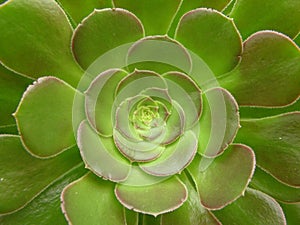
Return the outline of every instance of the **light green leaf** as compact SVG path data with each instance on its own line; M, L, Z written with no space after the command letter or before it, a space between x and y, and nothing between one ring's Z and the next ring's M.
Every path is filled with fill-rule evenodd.
M60 207L61 201L60 196L63 188L73 181L77 179L83 175L87 172L81 163L79 167L77 166L71 169L65 174L56 181L50 186L37 196L23 208L16 212L8 215L0 216L0 224L3 225L17 225L15 224L30 225L36 224L45 225L51 225L55 224L64 225L68 225L62 212Z
M0 203L0 214L10 213L21 208L33 199L46 188L62 176L68 171L79 164L81 160L78 149L75 147L66 151L55 158L51 159L40 159L32 157L22 146L19 136L9 135L0 135Z
M156 216L160 214L174 210L181 206L185 202L187 198L187 191L185 186L178 178L173 176L173 177L164 181L147 186L130 186L118 184L116 185L115 192L117 199L127 208L135 211L140 212L151 215ZM159 199L157 196L158 192L160 195Z
M291 187L284 184L277 180L269 174L261 169L257 166L255 170L255 172L250 183L250 186L267 194L273 197L278 200L285 202L290 203L300 202L300 188Z
M200 120L200 128L199 139L198 152L202 155L209 157L214 157L221 154L233 140L239 128L239 119L238 106L235 100L229 92L224 89L220 88L213 88L203 93L203 111Z
M182 71L186 73L190 71L192 65L189 52L182 46L182 44L175 40L170 38L166 35L155 35L153 36L147 36L138 41L134 43L128 51L127 59L128 69L130 71L134 71L135 69L142 70L150 70L160 74L163 74L170 71Z
M15 73L11 71L6 68L1 64L0 65L0 103L1 107L0 114L0 126L16 124L12 114L15 111L24 91L25 91L27 86L34 81L32 81L32 80Z
M139 162L150 161L155 159L158 158L165 149L165 147L164 146L160 146L159 143L154 143L146 141L140 140L131 140L124 136L119 132L115 130L113 135L114 141L117 147L122 154L131 161L134 162Z
M292 103L299 97L300 93L299 89L300 85L300 53L299 49L291 39L279 33L272 31L262 31L254 34L244 42L244 49L241 62L235 69L219 79L220 85L231 92L236 99L239 105L246 106L258 106L273 107L284 106Z
M97 225L101 224L110 225L125 225L125 220L123 208L121 204L117 201L114 195L114 183L104 180L92 174L89 174L72 183L65 188L62 194L62 208L68 222L74 225L84 225L82 224Z
M275 178L288 185L298 187L300 186L300 112L292 112L283 114L272 117L264 118L260 119L244 120L241 121L241 128L238 133L235 141L238 142L244 143L252 147L255 153L257 161L257 165L275 177Z
M128 160L122 156L114 144L112 137L106 138L102 137L97 134L90 126L85 119L80 125L78 131L78 140L77 140L83 160L88 168L98 175L115 182L123 181L127 178L131 168L131 166Z
M1 32L0 41L0 60L3 64L16 71L29 77L36 78L47 75L56 76L62 79L75 87L82 75L82 71L74 60L69 46L71 41L72 29L64 12L54 0L11 0L0 6L0 28Z
M96 78L93 81L90 85L88 89L85 93L86 98L85 99L85 109L89 123L102 135L107 136L112 136L114 122L112 117L113 109L116 108L112 106L114 105L115 90L119 82L128 74L124 71L119 69L112 69L102 73Z
M168 87L168 92L173 100L174 100L184 109L185 119L185 127L188 129L195 125L196 122L198 122L202 109L202 101L201 90L193 80L188 76L183 73L177 72L169 72L163 75Z
M58 154L64 150L74 145L75 141L72 124L72 110L73 100L76 90L58 78L52 77L44 77L39 79L30 86L29 86L24 94L15 114L19 131L23 142L27 150L34 155L41 157L49 157Z
M263 0L265 1L257 0L237 0L230 15L234 20L244 39L251 35L253 33L260 30L273 30L281 32L293 38L297 35L300 29L300 2L293 0Z
M231 204L219 211L215 211L213 212L216 216L223 224L238 225L242 224L253 225L263 225L268 224L285 225L286 223L284 215L282 210L279 204L273 199L267 195L259 191L247 188L245 195L241 197Z
M124 8L134 13L142 22L145 28L146 35L161 34L166 34L174 16L180 5L181 0L163 0L165 1L157 0L150 0L152 1L144 0L113 0L115 7Z
M239 34L233 22L233 20L228 18L219 12L211 9L200 8L186 13L181 19L176 30L175 38L187 48L195 53L203 59L214 73L217 76L228 72L234 68L239 61L239 56L242 50L242 42Z
M191 173L192 177L196 184L197 190L198 191L201 203L204 207L213 210L220 209L234 201L243 194L253 174L255 166L255 159L253 151L247 146L240 144L231 144L224 153L213 160L205 170L201 169L202 163L209 159L202 158L199 156L194 158L187 170Z
M72 45L72 49L76 59L82 68L86 69L98 58L106 52L123 44L136 41L144 36L144 30L142 24L136 16L128 11L123 9L103 9L101 10L94 10L76 29L73 36Z
M144 163L140 163L140 167L147 173L151 174L155 176L164 176L173 175L181 172L193 159L196 153L198 141L195 135L192 131L186 131L178 140L178 141L170 145L167 145L161 156L157 159L153 161Z

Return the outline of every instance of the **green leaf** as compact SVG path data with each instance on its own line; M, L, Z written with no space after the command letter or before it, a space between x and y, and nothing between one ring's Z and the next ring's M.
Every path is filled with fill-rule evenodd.
M153 36L147 36L136 42L132 45L128 52L127 58L128 70L130 71L134 71L134 69L143 70L150 70L155 72L161 74L171 71L181 71L187 73L191 70L191 61L189 53L182 45L182 44L175 40L170 38L166 35L155 35Z
M75 23L76 25L78 24L96 8L98 9L107 8L112 8L112 1L110 0L87 0L83 1L79 0L57 0L57 1L62 7L71 19L71 21Z
M294 38L294 42L300 47L300 33L295 37L297 38Z
M242 42L239 34L233 22L233 20L228 18L219 12L214 10L201 8L186 13L181 19L176 30L175 38L187 48L200 56L207 64L216 76L226 73L233 69L239 61L239 56L242 50Z
M291 113L282 114L277 116L259 119L245 120L241 120L241 128L238 133L235 141L238 142L244 143L252 147L255 153L257 161L257 165L282 182L288 185L298 187L300 186L300 112L289 112Z
M273 199L267 195L259 191L247 188L245 195L241 197L231 204L219 211L215 211L213 212L220 221L225 224L240 225L238 224L257 225L273 224L280 225L285 225L286 223L284 215L282 210L279 204Z
M181 206L185 202L187 198L187 190L185 186L178 178L173 176L172 178L166 180L159 183L154 184L147 186L130 186L118 184L116 185L115 192L117 199L127 208L139 212L151 215L156 216L160 214L174 210ZM157 196L158 192L160 197L158 198Z
M201 113L202 107L202 101L201 90L193 80L188 76L182 73L178 72L169 72L163 75L168 87L168 92L171 98L177 102L184 110L185 118L185 125L187 129L192 127L199 119Z
M283 107L278 108L274 108L254 107L240 107L239 110L241 119L261 118L266 117L273 116L281 114L299 110L300 108L300 98L298 98L298 100L290 105Z
M130 162L123 157L115 146L113 142L112 138L105 138L100 136L91 128L85 119L80 125L78 131L78 140L77 140L80 151L87 168L91 170L96 174L112 181L117 182L125 180L127 178L131 168Z
M101 10L94 10L76 29L73 36L72 45L72 49L76 59L82 68L86 69L98 58L108 51L121 45L129 42L133 42L143 37L144 35L144 30L142 25L138 18L133 14L123 9L103 9Z
M162 76L154 72L145 70L135 70L135 71L125 77L119 84L116 90L116 100L115 104L118 106L121 102L122 101L126 99L126 98L133 97L150 88L165 89L167 88L166 82L164 80Z
M289 0L281 1L283 0L266 0L262 1L258 0L237 0L230 15L234 20L244 39L251 35L253 33L260 30L273 30L281 32L293 38L297 35L300 29L300 12L299 14L300 3L299 1Z
M258 167L256 167L255 172L253 176L251 181L250 186L267 194L273 197L278 200L285 202L290 203L300 202L300 188L296 188L288 186L280 182L273 177L269 174Z
M62 208L68 222L74 225L84 225L82 224L97 225L101 224L110 225L125 225L125 220L123 208L121 204L117 201L114 195L114 183L104 180L92 174L89 174L72 183L65 188L62 194Z
M232 10L233 7L236 1L237 0L231 0L227 5L222 11L223 14L225 15L229 15Z
M281 206L285 215L286 220L288 225L295 225L299 223L300 219L300 203L290 204L288 204L280 203Z
M155 159L159 157L165 149L165 147L164 146L160 146L159 143L154 143L146 141L140 140L131 140L126 137L124 137L121 133L116 130L115 130L113 135L114 141L117 147L122 154L131 161L135 162L139 162L150 161Z
M172 212L167 213L162 215L161 224L162 225L171 225L169 224L176 225L200 225L198 224L205 225L218 225L220 224L211 212L206 209L201 205L200 200L198 194L191 183L188 179L186 175L184 173L180 175L181 180L183 181L187 188L189 195L188 193L188 198L186 202L178 209Z
M15 124L12 124L8 125L0 126L0 134L13 134L17 135L18 134L17 125Z
M144 163L140 163L140 167L147 173L151 174L155 176L164 176L173 175L181 172L193 159L196 153L198 141L195 135L192 131L186 131L179 139L178 141L170 145L167 145L165 149L159 158L153 161Z
M154 176L144 172L139 166L134 165L131 169L129 175L125 181L119 182L123 185L132 186L147 186L151 185L156 184L170 178L170 176L164 176L166 177L160 176Z
M200 120L200 128L199 139L198 152L202 155L209 157L214 157L221 154L233 140L239 128L239 119L238 106L235 100L229 92L224 89L220 88L213 88L203 93L203 111Z
M113 0L115 7L124 8L132 12L139 18L140 18L145 28L146 35L161 34L166 34L174 16L180 6L181 0L163 0L165 1L157 0L150 0L152 1L144 0Z
M14 225L18 224L27 225L37 224L46 225L51 225L55 224L64 225L68 225L62 212L60 207L61 201L60 196L63 188L73 181L77 179L85 173L87 172L80 163L81 166L77 166L73 168L52 184L34 199L23 208L16 212L8 215L0 216L0 225Z
M86 94L85 103L85 107L87 118L89 122L101 135L108 136L112 136L114 121L112 121L112 117L115 93L115 90L119 82L128 74L124 71L119 69L111 69L100 74L98 77L93 80L88 89L85 93Z
M29 86L24 94L20 103L14 115L17 121L18 128L23 142L27 150L34 155L41 157L48 157L53 156L74 145L75 144L75 140L73 132L72 119L72 112L73 100L76 90L58 78L52 77L44 77L39 79L30 86Z
M299 49L291 39L279 33L272 31L262 31L254 34L244 42L244 50L242 54L242 59L239 65L232 71L219 79L220 85L231 92L241 106L258 106L273 107L284 106L292 103L299 97L300 75L300 53Z
M143 220L143 225L161 225L161 218L160 216L156 217L150 215L142 214Z
M255 159L253 151L247 146L240 144L231 144L223 154L211 161L209 161L209 166L204 170L201 168L207 159L199 157L195 157L193 161L188 168L196 185L202 205L206 208L214 210L220 209L234 201L243 194L254 172L255 164Z
M0 60L3 64L17 72L33 78L36 78L47 75L57 76L75 87L82 75L82 71L75 62L70 49L71 36L73 31L64 12L54 0L11 0L0 6L0 28L1 32L0 41Z
M168 32L168 34L172 37L174 36L175 30L180 19L184 14L188 12L197 8L202 8L200 7L207 8L212 8L217 10L220 11L231 1L229 0L213 0L215 1L207 0L182 0L182 2L180 8L176 14L176 15Z
M124 208L124 212L126 221L126 225L138 225L139 219L139 214L131 210L129 210L126 208Z
M81 161L78 149L75 147L66 151L55 158L51 159L39 159L33 157L25 151L20 140L19 136L11 135L0 135L0 203L0 214L10 213L23 207L45 189L72 168L78 165Z
M15 73L11 71L6 68L1 64L0 65L0 103L1 107L0 114L0 126L15 124L15 121L12 115L13 112L15 111L24 91L25 91L27 86L32 82L32 80Z

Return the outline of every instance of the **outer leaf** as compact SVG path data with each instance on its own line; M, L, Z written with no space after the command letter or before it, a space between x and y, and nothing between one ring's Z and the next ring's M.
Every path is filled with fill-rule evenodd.
M212 8L217 10L220 11L228 4L230 0L213 0L215 1L207 0L183 0L181 4L180 8L176 14L176 15L168 32L168 33L171 37L173 36L178 23L181 17L186 13L197 8L203 7L208 8Z
M72 22L73 22L77 25L96 8L98 9L105 8L112 8L112 4L111 0L87 0L83 1L79 0L57 0L57 1L62 7L70 17Z
M139 214L131 210L129 210L125 208L124 209L124 213L126 221L126 225L138 225L139 219Z
M136 16L128 11L121 9L104 9L100 10L96 10L85 19L76 29L73 36L72 45L73 52L79 64L86 70L95 60L106 52L123 44L135 41L143 37L144 33L142 24Z
M203 111L200 120L200 128L199 139L198 152L202 155L209 157L214 157L222 153L233 140L239 128L239 119L238 106L235 100L229 92L224 89L220 88L213 88L203 93Z
M0 114L0 126L15 124L15 120L12 116L12 114L15 110L16 109L23 92L27 89L25 88L33 81L30 79L26 78L14 73L14 72L10 71L0 64L0 103L1 107Z
M251 181L250 186L267 194L281 201L293 203L294 202L300 202L300 188L296 188L288 186L280 182L270 175L258 167L256 167L254 175Z
M153 0L149 1L145 0L113 0L115 6L118 7L127 9L132 12L140 18L144 26L146 31L146 35L161 34L166 34L174 16L180 5L181 0L163 0L165 1L157 0Z
M239 61L239 56L242 50L242 44L240 36L232 20L226 17L217 11L202 8L191 11L185 14L181 19L176 30L175 38L187 48L199 55L208 65L213 72L217 76L230 71L234 68Z
M234 20L239 30L244 38L246 38L256 31L263 30L275 30L284 33L288 35L292 38L297 35L300 29L300 1L288 0L283 1L279 0L266 0L262 1L258 0L237 0L230 15Z
M21 143L19 136L5 135L0 135L0 210L0 214L10 213L22 207L34 198L52 183L72 168L78 165L81 161L77 148L70 149L53 159L47 159L43 160L35 158L28 154L24 149Z
M161 225L171 225L169 224L176 225L200 225L198 224L205 225L215 225L220 224L214 216L206 209L201 205L200 200L198 194L191 183L188 179L186 175L183 173L183 174L179 176L186 186L188 190L188 198L186 202L178 209L172 212L167 213L162 215L162 220Z
M241 107L239 108L240 116L242 119L261 118L278 115L281 114L299 110L300 106L300 98L298 98L298 100L292 104L284 107L277 108L273 108L255 107Z
M87 121L82 121L79 127L78 132L78 144L83 159L85 163L87 168L91 169L94 173L105 178L116 182L125 180L130 172L131 166L128 160L127 160L119 153L114 144L112 138L104 138L99 136L89 125Z
M149 215L144 214L142 215L143 219L143 225L161 225L161 218L160 216L156 217Z
M295 225L299 223L300 219L300 203L292 204L284 204L282 203L280 204L282 208L286 218L287 222L288 225Z
M288 37L276 32L270 31L263 31L255 33L244 42L244 51L242 54L242 61L235 69L225 76L221 78L220 85L230 91L236 99L239 105L248 106L263 106L267 107L278 106L284 106L293 102L299 97L300 75L300 52L298 47Z
M122 206L115 198L113 190L114 188L114 184L108 181L103 180L99 178L92 174L89 174L74 182L65 188L62 194L62 209L65 214L66 218L70 224L77 225L87 224L92 225L106 224L107 225L125 225L124 210Z
M56 224L63 225L67 225L67 222L61 210L60 206L61 202L60 197L62 191L64 187L76 179L83 175L86 171L81 164L81 167L76 167L67 172L66 174L46 189L34 199L23 208L20 210L12 214L0 216L0 225L14 225L18 224L27 225L37 224L44 225L51 225Z
M177 177L173 177L169 179L152 185L146 186L130 186L118 184L116 185L115 192L117 199L127 208L139 212L156 216L160 214L174 210L181 206L187 198L187 191L185 186ZM160 197L158 199L158 192Z
M223 209L219 211L214 211L214 213L221 222L225 224L240 225L238 224L260 225L271 224L282 225L286 224L285 218L282 210L279 204L273 199L267 195L259 191L251 189L247 189L244 196L241 197L237 200Z
M300 185L300 112L293 112L289 113L283 114L277 116L266 118L240 121L242 128L239 130L236 141L247 144L254 149L257 160L257 165L271 174L277 179L289 185L299 187Z
M201 160L205 161L205 158L195 157L188 169L192 176L196 184L201 202L204 207L214 210L222 208L235 200L243 194L253 174L255 166L255 160L253 151L247 146L239 144L234 144L229 146L227 150L220 156L212 161L208 168L201 172Z
M72 87L55 77L43 77L29 86L24 94L15 114L19 131L23 142L30 153L39 157L47 157L55 155L75 144L75 140L72 125L72 108L75 91Z
M115 90L118 84L127 74L125 71L118 69L113 69L102 73L96 78L93 81L86 92L85 105L85 109L88 121L99 133L105 136L109 136L112 135L113 127L114 122L112 120L113 116L112 115L115 94Z
M83 73L74 60L69 47L72 34L72 29L66 16L63 11L54 0L11 0L2 5L0 9L0 28L1 32L0 41L0 61L10 68L29 77L36 78L47 75L51 75L56 76L75 86Z
M13 134L17 135L18 133L17 127L16 124L12 124L10 125L1 126L0 129L0 134Z

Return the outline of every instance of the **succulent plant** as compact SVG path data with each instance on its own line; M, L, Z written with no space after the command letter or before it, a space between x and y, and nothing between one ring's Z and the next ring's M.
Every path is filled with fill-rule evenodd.
M300 1L290 0L217 0L213 1L199 0L89 0L85 1L53 0L7 0L0 3L0 134L0 224L7 225L19 224L130 225L275 224L297 224L300 220L300 94Z

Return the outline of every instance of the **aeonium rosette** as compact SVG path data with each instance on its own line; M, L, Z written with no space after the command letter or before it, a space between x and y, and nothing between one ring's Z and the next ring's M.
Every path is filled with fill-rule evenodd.
M74 129L77 133L77 142L83 159L87 167L97 175L103 178L117 183L114 191L118 200L126 207L135 211L156 216L174 210L182 205L188 198L187 186L180 179L188 179L182 171L188 167L195 157L199 160L195 165L195 174L198 169L204 171L213 162L213 158L221 154L233 139L239 126L238 106L231 94L224 89L217 87L213 74L205 63L193 53L184 48L181 44L165 36L153 36L144 38L134 43L125 44L105 53L92 64L78 86L78 90L85 90L84 94L78 94L73 104L73 121ZM235 145L236 151L242 151L245 157L244 163L248 164L248 169L241 175L245 181L239 184L240 191L233 194L234 198L240 195L247 184L254 168L254 156L251 149L242 145ZM232 200L226 199L207 207L216 208L222 208ZM102 61L106 62L113 59L110 63L120 68L104 69ZM159 191L163 193L160 199L156 197ZM100 74L96 75L99 70L104 70ZM109 63L105 63L105 67L109 68ZM68 211L67 202L64 206ZM84 105L84 113L81 112ZM202 161L200 155L204 156Z
M0 190L0 223L5 225L26 223L35 224L143 225L256 224L298 224L300 172L299 167L300 131L299 102L300 71L299 30L299 2L292 0L235 0L198 1L194 0L122 0L84 1L78 2L67 0L8 0L0 5L0 104Z

